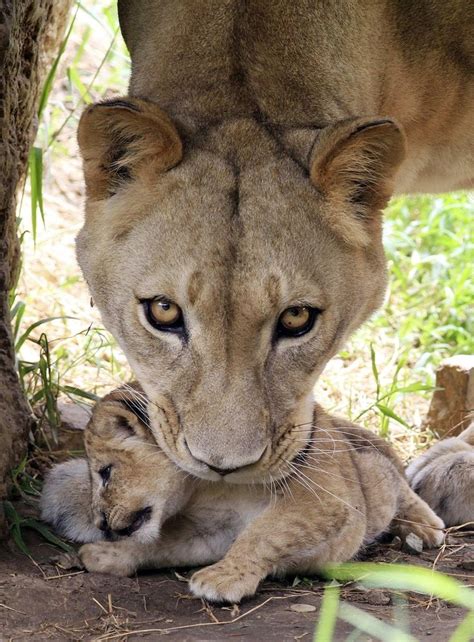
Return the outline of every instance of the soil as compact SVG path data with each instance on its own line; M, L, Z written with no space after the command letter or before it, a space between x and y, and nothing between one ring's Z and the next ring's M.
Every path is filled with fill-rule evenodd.
M186 579L191 572L179 571L153 572L130 578L120 578L63 568L52 560L58 556L58 550L28 532L26 539L32 558L20 553L13 543L0 545L0 640L156 640L166 636L171 640L308 640L312 640L324 586L323 581L302 579L295 587L292 579L283 582L264 582L256 596L237 607L209 605L188 593ZM342 599L390 623L401 608L413 634L420 640L445 642L465 615L465 611L439 600L416 594L407 594L403 600L387 591L369 590L351 583L342 587ZM467 584L474 584L473 556L474 552L474 533L463 534L459 532L451 535L442 551L427 551L416 557L404 553L387 544L377 544L366 550L365 559L391 562L408 562L436 568ZM353 628L339 620L334 640L345 640ZM298 604L306 605L299 611L291 608ZM357 640L371 640L362 634Z

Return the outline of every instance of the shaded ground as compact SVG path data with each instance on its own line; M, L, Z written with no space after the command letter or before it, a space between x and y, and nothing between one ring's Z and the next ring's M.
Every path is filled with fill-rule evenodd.
M188 593L184 574L179 576L172 571L142 574L134 578L121 578L63 569L51 561L59 552L33 535L29 535L27 542L33 558L29 559L11 544L0 544L0 640L154 640L166 636L172 640L312 640L323 588L323 582L302 580L299 584L266 582L256 597L237 608L208 605ZM410 556L387 545L371 547L367 553L367 559L416 563L430 567L435 563L437 569L447 573L468 584L474 584L474 534L462 535L451 535L443 552L425 552L419 557ZM412 593L402 607L414 635L421 640L445 642L465 614L464 610ZM400 600L388 592L377 590L366 590L349 583L342 590L343 599L391 623ZM350 626L340 622L337 629L336 640L344 640L351 630ZM299 612L291 609L295 604L313 605L315 611ZM371 639L362 635L358 640Z

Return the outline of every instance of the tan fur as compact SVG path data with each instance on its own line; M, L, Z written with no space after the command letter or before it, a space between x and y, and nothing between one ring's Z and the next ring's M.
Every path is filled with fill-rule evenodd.
M411 463L407 469L407 476L411 486L436 512L445 522L447 526L454 526L474 523L474 422L458 436L442 440L435 444Z
M89 199L96 200L111 196L120 185L120 171L134 169L148 184L153 184L156 173L164 171L176 165L182 158L182 145L174 126L166 115L154 104L136 99L133 104L122 100L113 99L88 107L83 113L78 131L78 141L83 155L85 176Z
M157 445L149 429L136 411L146 413L146 404L139 387L133 388L119 388L102 399L95 407L90 421L85 432L85 445L89 463L91 486L91 503L94 525L115 536L134 534L136 540L143 542L154 541L159 535L161 526L169 516L176 514L186 502L191 491L186 482L186 475L170 460ZM147 511L146 520L137 531L133 531L134 521L143 510ZM110 478L104 483L100 471L110 466Z
M351 559L368 543L389 528L403 536L410 532L418 533L427 546L439 545L443 538L443 523L409 487L403 476L401 464L391 447L381 439L352 423L329 416L319 407L314 408L314 420L304 454L290 460L291 453L282 452L280 456L287 473L278 483L246 485L198 480L180 472L150 438L145 418L139 419L133 409L133 403L143 404L144 398L138 387L126 391L119 389L97 404L87 430L86 441L92 480L92 508L98 526L105 517L112 536L119 537L119 541L104 541L87 544L80 549L80 557L88 570L128 575L144 567L213 565L194 573L190 588L195 594L211 600L235 602L255 592L261 580L270 574L279 576L294 572L315 573L327 563ZM124 538L123 529L131 524L134 514L146 506L151 508L150 519ZM105 487L97 471L112 464L110 478Z
M80 122L79 143L83 154L88 195L85 224L77 239L77 257L104 321L125 352L151 402L151 425L158 443L179 467L203 479L218 480L215 468L237 471L228 476L236 483L261 482L284 475L279 453L296 454L303 444L295 441L291 426L312 423L312 388L323 368L348 337L382 302L386 282L380 214L392 192L443 190L472 184L474 161L473 4L465 0L311 2L212 0L166 2L119 0L120 22L133 59L129 97L87 108ZM183 309L187 340L149 327L139 300L165 295ZM289 306L307 304L322 311L313 330L298 339L275 340L274 331L279 315Z

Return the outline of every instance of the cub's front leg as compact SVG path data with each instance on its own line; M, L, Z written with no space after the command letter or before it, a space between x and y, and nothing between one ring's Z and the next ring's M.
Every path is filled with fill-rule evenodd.
M134 574L138 567L143 545L129 539L114 542L108 541L104 541L85 544L79 550L78 555L85 568L90 572L104 573L119 576L129 576Z
M214 525L208 520L203 533L202 522L206 514L198 514L195 519L184 516L174 517L164 525L159 536L154 541L143 543L133 537L113 542L105 541L86 544L79 551L79 556L87 571L124 576L132 575L141 568L160 568L178 566L199 566L209 564L221 558L226 553L237 534L236 527L231 524L223 525L218 521Z
M310 499L303 502L291 502L284 498L280 498L241 533L222 560L195 573L190 582L190 589L195 595L211 601L237 603L244 597L254 595L260 582L269 575L284 575L289 572L315 572L328 562L345 561L353 557L362 545L366 529L365 514L336 500L319 504L311 494Z

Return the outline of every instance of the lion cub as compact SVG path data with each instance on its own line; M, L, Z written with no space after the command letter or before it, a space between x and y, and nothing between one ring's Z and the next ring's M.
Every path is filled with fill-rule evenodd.
M115 390L97 403L85 432L86 459L74 459L54 466L45 478L40 503L42 519L54 526L56 532L73 541L86 544L78 552L87 570L123 575L133 574L138 568L208 564L221 558L237 535L255 515L263 510L269 499L265 488L218 484L194 478L180 469L167 457L156 443L149 429L143 394L137 384Z
M137 413L136 393L119 389L99 402L95 408L85 436L90 472L84 471L84 462L74 469L74 474L67 476L63 472L71 462L59 465L46 481L42 502L43 517L74 539L85 542L89 532L93 535L78 553L87 570L128 575L143 567L190 566L212 564L193 574L190 584L193 593L211 600L236 602L255 593L261 580L267 576L298 572L317 573L326 563L350 560L366 544L388 529L403 535L416 532L429 547L439 545L443 538L443 523L409 487L398 458L386 442L352 423L331 417L315 405L313 435L291 463L291 474L276 482L247 485L198 480L178 469L157 446L148 429L143 406Z
M134 535L137 541L147 542L158 537L162 523L181 508L189 497L191 490L185 474L158 447L146 425L146 409L138 388L120 388L105 396L95 407L85 432L85 445L88 458L71 460L53 467L45 479L40 504L42 519L52 524L59 533L76 542L90 542Z
M442 440L435 444L426 452L414 460L408 467L406 473L411 486L417 494L421 496L445 522L447 526L461 525L474 521L474 422L458 436Z

